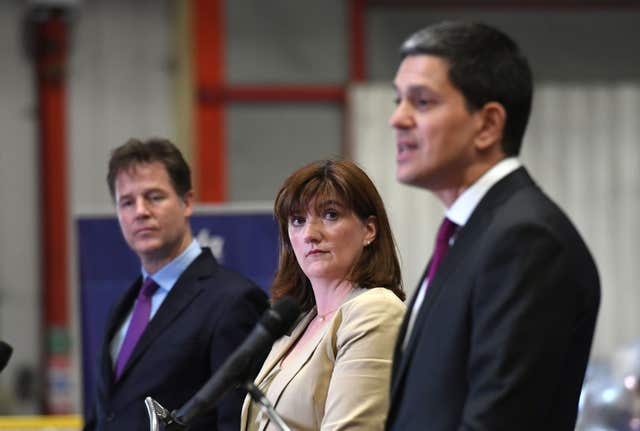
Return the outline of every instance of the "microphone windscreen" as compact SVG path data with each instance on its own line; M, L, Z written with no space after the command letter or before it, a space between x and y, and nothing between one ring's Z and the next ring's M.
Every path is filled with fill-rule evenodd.
M0 372L4 369L8 362L11 356L12 355L13 349L10 345L3 341L0 341Z
M300 309L296 301L292 297L285 296L276 303L262 317L261 322L264 326L275 339L279 338L285 334L288 333L300 314Z

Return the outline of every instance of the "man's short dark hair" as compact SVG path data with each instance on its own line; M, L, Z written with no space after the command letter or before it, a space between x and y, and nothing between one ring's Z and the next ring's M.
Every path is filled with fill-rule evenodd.
M401 48L402 57L425 54L440 57L449 63L449 80L463 94L469 111L476 111L489 102L498 102L503 106L507 114L503 137L502 147L505 153L510 156L518 155L530 114L533 92L532 74L529 64L514 41L504 33L485 24L454 21L445 21L427 27L415 33L404 42Z
M140 164L159 162L163 164L167 172L173 186L178 196L183 197L192 189L190 169L178 148L170 140L159 138L153 138L143 141L138 139L132 138L122 145L116 148L112 151L108 166L107 182L109 187L112 198L115 200L115 184L116 178L119 172L128 170Z

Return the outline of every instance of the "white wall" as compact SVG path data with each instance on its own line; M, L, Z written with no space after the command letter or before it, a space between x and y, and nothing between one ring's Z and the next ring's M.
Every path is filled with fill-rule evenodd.
M2 396L13 392L12 388L16 372L24 367L37 371L41 351L40 336L40 253L39 241L38 152L35 124L37 117L30 63L23 48L20 20L23 8L20 1L0 1L0 113L0 128L2 135L0 142L0 277L0 337L14 347L13 357L0 378L0 413L14 407L19 411L28 411L36 407L34 400L12 403Z
M74 29L69 81L69 138L71 161L70 167L71 201L73 209L94 205L103 206L111 204L105 181L107 163L110 150L123 143L130 137L148 138L152 136L173 137L175 133L171 112L171 72L170 31L172 23L168 1L144 0L131 1L116 0L112 1L88 1L81 4Z

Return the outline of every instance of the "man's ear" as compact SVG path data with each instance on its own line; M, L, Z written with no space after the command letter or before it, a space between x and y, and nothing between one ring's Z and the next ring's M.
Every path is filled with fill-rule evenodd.
M195 197L194 192L193 190L189 190L184 194L182 198L185 208L185 214L187 217L192 215L193 210L193 205Z
M476 114L478 115L480 124L478 132L476 136L475 143L476 148L481 151L485 151L495 144L501 149L501 146L507 114L502 104L495 102L487 102Z

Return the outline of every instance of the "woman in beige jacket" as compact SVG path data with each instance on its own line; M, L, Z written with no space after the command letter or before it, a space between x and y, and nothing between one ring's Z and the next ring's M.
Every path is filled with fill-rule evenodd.
M280 229L280 263L271 291L273 302L286 295L294 297L305 313L290 334L275 343L255 382L292 430L382 430L387 415L391 361L396 336L405 310L400 271L393 238L383 203L374 185L364 172L352 162L326 160L312 163L293 173L284 183L277 196L274 210ZM242 431L277 430L259 407L247 397L242 410Z

